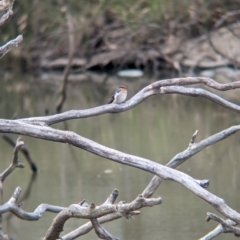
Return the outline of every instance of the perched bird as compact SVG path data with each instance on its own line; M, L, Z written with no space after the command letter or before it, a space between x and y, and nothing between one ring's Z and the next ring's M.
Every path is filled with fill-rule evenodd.
M108 102L108 104L115 103L119 104L124 102L126 100L127 96L127 90L125 86L120 86L114 93Z

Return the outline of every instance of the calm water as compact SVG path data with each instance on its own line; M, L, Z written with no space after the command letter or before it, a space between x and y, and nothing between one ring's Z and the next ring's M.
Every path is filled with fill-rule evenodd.
M239 123L240 118L237 114L218 106L203 99L169 95L165 96L156 96L149 99L130 111L119 114L109 114L87 119L68 121L66 126L62 123L54 126L61 129L67 128L83 136L102 144L130 154L134 154L160 163L165 164L179 152L185 150L193 133L198 129L199 133L197 140L201 140L223 129ZM24 201L23 210L32 211L40 204L45 203L64 206L79 202L84 199L89 203L102 204L114 188L119 189L120 194L118 200L132 201L136 196L142 192L152 177L151 174L129 167L120 165L65 144L49 142L23 136L24 140L39 168L39 174L32 184L30 193ZM107 230L121 239L141 240L150 239L164 239L168 240L177 239L198 239L214 228L217 224L213 222L205 223L206 211L215 212L213 208L180 185L169 181L164 181L157 191L154 196L162 196L163 204L155 207L142 209L141 215L129 221L122 219L104 225ZM237 133L226 140L206 149L183 164L179 169L198 179L211 179L209 191L223 198L233 209L240 210L240 197L238 193L240 185L239 166L240 144L240 135ZM53 112L57 96L57 89L56 84L42 83L23 77L19 83L7 81L0 87L0 108L1 118L10 118L16 113L21 117L43 115L46 108ZM63 110L88 108L104 103L115 87L123 83L129 88L130 96L149 83L137 82L116 82L109 79L105 85L98 84L91 81L71 84L68 89L68 98ZM56 214L52 213L46 213L39 221L31 222L20 220L14 216L6 214L4 220L3 231L15 239L26 240L39 239L44 235ZM4 184L4 201L8 200L17 186L21 186L23 190L22 197L28 187L32 174L27 164L25 169L16 169L6 180ZM4 141L0 139L1 165L1 171L7 167L11 161L13 149ZM84 220L72 219L65 226L63 235L83 224ZM98 239L93 231L81 239ZM223 235L217 239L236 239L231 235ZM24 156L20 155L20 161L25 162Z

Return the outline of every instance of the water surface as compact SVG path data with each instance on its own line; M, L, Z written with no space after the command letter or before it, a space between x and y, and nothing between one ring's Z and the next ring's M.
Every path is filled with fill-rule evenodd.
M127 153L147 158L162 164L166 164L178 153L186 149L195 130L199 130L198 141L233 125L239 124L239 115L203 99L172 95L159 95L148 99L133 109L119 114L107 114L91 118L67 121L67 124L60 123L53 126L60 129L68 129L80 135L107 146ZM89 203L101 204L116 187L119 191L118 201L123 200L129 202L136 198L148 184L152 177L149 173L130 167L118 164L66 144L50 142L23 136L23 140L30 151L39 168L39 174L32 184L30 193L24 201L23 209L32 212L40 203L46 203L65 206L85 200ZM214 228L217 224L213 222L205 223L206 211L215 212L212 207L179 184L169 181L164 181L153 196L162 197L163 203L157 207L141 209L141 215L129 221L121 219L104 225L107 230L120 239L142 240L149 239L183 240L198 239ZM240 197L237 192L240 186L239 167L239 149L240 135L236 133L227 139L204 150L184 163L179 169L197 179L210 179L209 191L225 199L232 209L240 210ZM6 81L0 89L0 106L1 118L12 118L15 113L20 117L36 116L43 115L46 108L53 114L57 95L57 89L56 84L42 83L23 77L20 83ZM114 87L123 83L109 81L104 85L87 82L70 84L68 88L68 97L63 110L76 109L82 109L97 106L106 102ZM5 214L3 227L4 233L9 235L15 239L22 239L26 240L39 239L44 235L56 214L46 213L39 221L31 222L21 220L9 214ZM27 163L25 169L16 169L6 180L4 184L4 201L8 200L16 187L20 186L23 190L22 197L27 189L32 175ZM1 171L11 163L13 149L5 141L0 139L1 165ZM63 235L83 224L86 220L70 219L65 226ZM129 88L130 96L149 83L135 82L123 82ZM81 239L98 239L93 230ZM221 235L218 239L236 239L231 235ZM24 157L20 154L20 161L25 163ZM15 139L19 136L12 135Z

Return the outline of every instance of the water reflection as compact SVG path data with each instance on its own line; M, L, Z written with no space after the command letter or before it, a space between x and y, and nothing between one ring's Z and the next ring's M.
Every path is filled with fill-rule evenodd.
M73 120L55 125L59 129L68 129L102 144L130 154L135 154L165 164L176 154L186 148L193 133L198 129L199 133L197 142L225 128L239 123L239 116L234 113L203 99L169 95L167 96L156 96L148 99L130 111L119 114L108 114L87 119ZM146 186L152 177L151 174L129 167L117 164L66 144L48 142L23 136L24 140L39 168L39 175L33 184L30 197L24 201L23 210L32 211L41 203L46 203L64 206L79 202L84 199L97 204L103 203L114 188L119 189L120 194L118 200L132 201ZM105 225L106 229L121 239L141 240L146 239L198 239L216 226L215 222L205 223L206 211L215 212L213 208L180 185L169 181L164 181L155 194L163 198L163 204L153 208L143 209L141 215L130 221L122 219ZM210 179L210 191L223 198L234 209L240 210L238 190L240 184L238 155L240 155L239 145L240 137L238 133L226 140L206 149L181 166L180 170L185 172L198 179ZM17 93L10 82L5 89L0 87L0 107L1 117L11 118L16 111L20 117L43 115L46 108L53 114L57 95L57 85L41 84L22 78L23 87L19 87ZM96 85L86 82L70 84L68 88L68 98L63 110L74 109L81 109L96 106L106 102L113 90L119 83L113 81L106 83L101 90L101 84ZM13 217L9 218L5 215L4 232L16 239L40 239L49 227L55 214L46 213L41 220L34 222L23 221ZM17 169L9 176L4 185L4 201L8 200L17 186L21 186L23 190L27 190L31 171L27 165L25 169ZM12 158L12 148L0 139L1 161L1 171L8 166ZM145 83L123 82L129 88L130 96L137 92ZM66 233L82 224L83 220L71 219L66 225L64 229ZM96 234L92 232L81 239L97 239ZM226 239L224 234L217 239ZM232 235L227 235L229 239L234 239ZM20 156L22 163L24 158Z

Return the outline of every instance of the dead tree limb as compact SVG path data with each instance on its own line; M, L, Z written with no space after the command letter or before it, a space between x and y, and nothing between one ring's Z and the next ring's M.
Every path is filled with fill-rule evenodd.
M226 217L240 223L240 214L235 211L228 206L224 201L224 200L212 194L206 190L201 187L193 178L186 174L146 159L128 154L106 147L91 140L85 138L73 132L60 130L51 128L52 127L35 125L26 123L21 120L6 120L0 119L0 132L4 132L21 134L39 138L52 141L67 143L75 146L107 159L111 160L118 163L134 167L151 173L165 180L171 180L177 182L181 184L190 190L198 196L212 205L215 209L221 213ZM240 130L240 126L238 125L225 130L224 136L219 135L217 140L227 138L225 137Z
M225 220L219 217L215 214L211 213L207 213L207 216L206 221L208 221L213 220L218 222L219 224L214 230L210 232L206 235L200 239L198 240L209 240L214 238L222 233L234 233L238 238L240 235L240 228L236 227L237 223L230 220L229 219Z
M20 150L25 157L33 172L36 173L38 170L36 163L34 162L28 149L23 145L20 149ZM16 143L10 136L6 134L2 134L2 138L8 143L12 146L15 147Z
M158 81L151 84L144 88L140 91L134 96L126 102L122 104L109 104L89 109L83 110L73 110L67 111L62 113L49 116L26 118L21 120L35 124L44 125L50 125L61 122L73 119L77 119L91 117L100 115L108 113L118 113L129 110L136 106L149 97L158 94L166 94L173 93L183 94L191 96L199 96L204 97L213 101L236 112L240 113L240 106L230 102L216 95L205 90L199 88L199 90L195 92L194 87L192 90L188 90L188 88L177 88L177 86L191 85L196 84L203 84L213 89L221 91L226 91L235 89L240 88L240 81L230 83L226 84L221 84L209 78L199 77L190 77L186 78L177 78ZM165 88L170 86L173 88ZM174 92L174 88L177 90Z
M21 193L21 188L19 187L17 187L14 192L12 196L9 200L9 201L4 204L1 206L0 207L0 214L3 214L7 212L11 212L19 218L24 220L33 221L39 220L43 215L46 211L52 212L54 213L58 213L66 209L66 208L53 205L45 204L41 204L36 208L34 212L27 212L21 209L21 205L23 204L18 204L17 202Z
M144 207L150 207L161 204L162 202L161 198L155 198L147 199L140 195L130 203L125 203L121 202L117 204L106 203L109 198L101 206L97 206L93 203L89 206L85 206L77 204L70 205L69 207L58 214L53 221L51 226L42 240L53 240L58 239L61 232L66 221L71 218L94 219L101 217L105 215L113 213L117 213L129 219L134 215L139 214L139 211L134 211ZM103 234L104 235L99 228L97 230L99 234ZM105 231L106 237L112 236ZM108 239L117 239L115 238L105 238Z
M23 39L22 35L17 36L15 39L9 41L4 45L0 47L0 58L1 58L6 54L13 48L18 46L19 44Z

